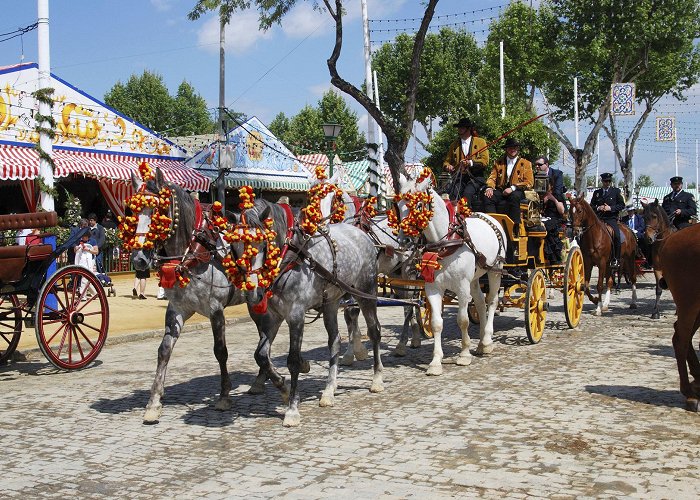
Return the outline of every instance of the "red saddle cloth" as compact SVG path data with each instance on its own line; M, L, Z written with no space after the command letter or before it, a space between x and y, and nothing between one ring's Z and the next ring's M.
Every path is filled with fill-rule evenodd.
M435 271L440 269L441 265L439 262L439 254L436 252L425 252L422 257L420 265L420 275L424 280L425 282L430 283L434 282L434 275Z

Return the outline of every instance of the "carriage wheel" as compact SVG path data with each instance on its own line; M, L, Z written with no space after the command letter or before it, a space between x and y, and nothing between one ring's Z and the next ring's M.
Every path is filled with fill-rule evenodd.
M423 288L414 292L414 300L418 300L418 304L415 307L415 315L421 334L427 338L433 338L433 334L430 322L431 318L431 313L430 306L425 297Z
M470 323L474 324L478 324L480 323L480 319L478 311L476 308L474 301L470 301L468 305L467 312Z
M547 311L546 292L546 288L544 272L540 269L534 269L529 276L524 305L525 313L525 323L526 331L529 341L534 344L541 340L544 329Z
M569 328L576 328L580 321L583 306L584 296L584 275L583 260L581 250L577 247L573 247L569 252L566 263L563 287L564 299L564 307L565 317Z
M48 278L41 290L35 313L35 326L38 345L48 360L57 367L63 369L79 369L85 367L96 358L104 345L107 335L109 319L109 309L106 295L97 277L86 269L79 266L67 266Z
M22 333L22 312L20 308L20 302L16 295L0 295L0 365L9 360L16 349Z

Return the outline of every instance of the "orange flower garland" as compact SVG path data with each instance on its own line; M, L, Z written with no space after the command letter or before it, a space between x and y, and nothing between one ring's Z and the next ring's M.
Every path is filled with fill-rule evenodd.
M132 212L131 216L119 216L118 234L123 243L123 248L127 251L139 249L152 249L157 241L164 241L170 236L172 229L172 219L165 214L170 206L172 197L172 190L164 185L156 196L146 192L145 182L155 178L153 171L147 162L143 161L139 166L139 172L144 182L138 192L123 202ZM137 237L138 215L146 208L152 208L151 221L145 236L145 241L140 243Z
M343 221L345 217L346 207L342 198L343 191L334 184L323 182L327 177L324 167L318 166L315 172L316 176L321 182L312 187L309 191L309 204L301 210L304 216L300 226L305 233L312 235L317 231L318 227L323 221L323 215L321 211L321 202L324 198L333 192L334 196L332 202L330 220L331 223L338 223Z
M366 217L371 219L377 215L376 207L377 201L377 196L372 196L367 198L363 202L360 212Z
M432 195L428 192L409 192L402 194L396 194L393 199L396 204L404 200L409 213L399 223L397 215L395 210L391 209L386 212L388 219L388 224L392 228L392 232L397 236L401 230L407 237L415 237L419 236L429 223L435 213L431 208ZM424 168L415 183L419 184L432 175L432 171L428 168Z
M466 198L464 197L458 201L457 208L457 212L461 217L466 218L470 217L472 214L472 209L468 206L468 202Z

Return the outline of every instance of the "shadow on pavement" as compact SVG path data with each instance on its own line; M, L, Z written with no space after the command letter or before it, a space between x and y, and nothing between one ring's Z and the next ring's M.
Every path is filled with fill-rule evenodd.
M659 390L641 386L605 385L590 385L585 387L587 392L624 400L658 406L674 408L684 408L684 402L678 390Z

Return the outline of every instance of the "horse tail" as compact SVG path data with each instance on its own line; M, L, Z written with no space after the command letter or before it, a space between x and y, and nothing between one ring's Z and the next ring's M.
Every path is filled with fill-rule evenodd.
M668 289L668 285L664 277L661 277L659 281L659 285L661 288L662 289L666 290Z

